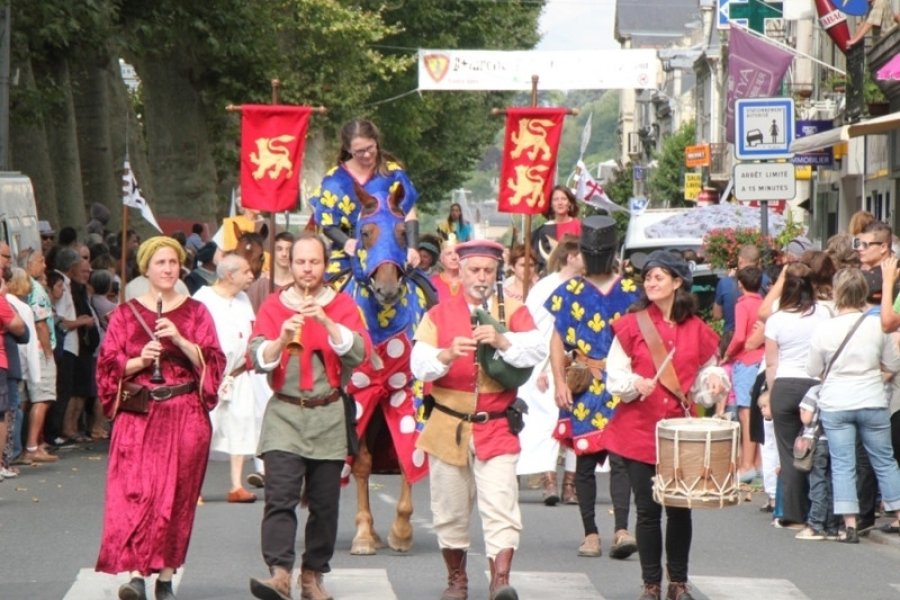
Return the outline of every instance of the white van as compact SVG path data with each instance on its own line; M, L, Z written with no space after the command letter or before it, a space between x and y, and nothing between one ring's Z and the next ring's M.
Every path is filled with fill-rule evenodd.
M21 173L17 172L0 172L0 240L7 242L10 247L12 258L17 257L21 251L28 248L39 249L42 245L37 223L38 219L33 189L30 179Z

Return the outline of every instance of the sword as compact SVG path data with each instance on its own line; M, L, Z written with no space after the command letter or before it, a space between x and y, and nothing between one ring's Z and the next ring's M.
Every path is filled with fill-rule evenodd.
M654 387L658 382L663 372L668 366L671 362L673 358L676 349L672 348L665 358L661 364L652 380ZM643 394L640 398L641 401L643 401L645 397Z

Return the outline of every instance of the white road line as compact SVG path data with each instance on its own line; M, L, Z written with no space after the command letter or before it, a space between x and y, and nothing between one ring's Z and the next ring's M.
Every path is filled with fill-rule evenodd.
M510 583L516 590L520 600L545 600L553 598L564 598L568 600L604 600L585 573L521 571L513 570L510 575ZM490 571L485 571L486 578L490 580Z
M398 600L393 591L386 569L334 569L329 573L325 574L323 584L329 594L342 600ZM301 569L295 569L295 581Z
M890 584L890 586L898 592L900 592L900 584Z
M129 573L122 573L115 576L103 573L99 573L90 568L80 569L74 584L73 583L62 600L116 600L118 596L118 590L119 586L129 581L130 577ZM173 589L177 592L184 569L180 569L173 579ZM152 597L152 593L156 577L146 578L148 597Z
M689 576L689 584L695 587L712 600L755 600L762 598L769 600L810 600L793 583L785 579L744 578L738 577L721 577Z

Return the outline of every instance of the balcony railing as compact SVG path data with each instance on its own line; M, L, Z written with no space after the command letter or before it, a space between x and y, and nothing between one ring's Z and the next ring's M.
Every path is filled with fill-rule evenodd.
M731 175L732 160L730 150L730 145L726 143L710 143L710 159L709 176L711 181L726 181L730 179Z

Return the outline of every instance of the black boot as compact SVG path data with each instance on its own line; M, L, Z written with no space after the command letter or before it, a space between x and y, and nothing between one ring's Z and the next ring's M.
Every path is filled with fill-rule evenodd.
M127 583L119 587L118 592L118 596L119 600L146 600L145 580L140 577L134 577Z
M176 600L172 585L172 580L164 581L157 579L155 586L155 600Z

